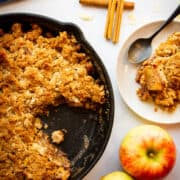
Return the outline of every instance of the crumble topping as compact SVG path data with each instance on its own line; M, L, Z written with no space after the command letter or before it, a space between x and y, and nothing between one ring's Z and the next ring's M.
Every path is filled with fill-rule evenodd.
M170 35L166 41L167 42L162 42L157 48L154 55L147 60L143 62L143 63L138 70L136 78L136 80L140 85L141 87L137 90L137 94L140 98L141 100L146 101L153 101L157 107L159 107L166 111L174 111L179 103L180 103L180 32L176 32L171 35Z
M53 144L54 143L59 144L64 141L64 135L63 131L59 130L55 130L57 131L53 131L51 136Z
M85 53L81 52L81 48L74 36L62 31L57 36L53 36L50 32L45 33L41 27L36 24L32 24L32 29L27 31L23 31L23 25L15 22L8 33L4 30L0 28L0 130L0 179L4 180L11 179L17 180L22 179L59 179L66 180L70 175L70 163L65 154L50 143L49 138L41 129L43 126L40 119L36 117L41 114L48 114L47 106L52 105L56 106L65 103L71 106L76 106L85 108L94 109L100 104L105 103L105 93L104 86L100 84L98 80L94 79L91 75L94 69L90 58ZM59 131L53 133L52 137L54 141L60 143L64 136L59 137Z

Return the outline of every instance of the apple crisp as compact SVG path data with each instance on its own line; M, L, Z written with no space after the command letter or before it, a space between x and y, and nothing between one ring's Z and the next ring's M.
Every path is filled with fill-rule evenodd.
M38 24L33 24L30 30L23 30L23 25L19 23L14 23L9 32L0 28L0 130L0 179L3 180L11 179L15 180L24 179L59 179L66 180L70 175L70 163L66 155L58 149L50 142L49 138L42 130L43 126L38 116L44 114L48 113L47 105L51 105L56 106L62 104L66 104L72 106L76 106L84 108L93 109L105 102L105 93L104 86L100 84L98 80L94 79L91 74L94 70L93 65L89 56L81 51L81 47L74 36L65 32L61 32L55 36L48 32L43 32L43 30Z
M136 78L136 80L141 86L137 91L137 95L139 96L141 100L146 101L152 101L155 103L156 107L159 107L166 111L174 111L179 103L180 103L180 32L175 32L167 38L167 40L159 45L156 50L153 56L151 57L147 60L143 62L143 63L138 70Z

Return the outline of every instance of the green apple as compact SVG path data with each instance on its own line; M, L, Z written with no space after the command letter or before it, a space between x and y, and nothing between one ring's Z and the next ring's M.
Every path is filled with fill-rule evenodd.
M119 153L121 164L124 170L134 177L140 180L152 180L156 179L161 178L167 175L173 167L175 163L176 157L176 148L174 142L172 138L167 131L163 129L158 126L152 125L142 125L132 129L124 138L120 147Z
M102 177L101 180L133 180L133 178L126 173L121 171L115 171L113 172L108 174Z

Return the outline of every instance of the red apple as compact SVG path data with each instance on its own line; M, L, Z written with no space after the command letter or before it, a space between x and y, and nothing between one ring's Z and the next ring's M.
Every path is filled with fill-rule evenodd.
M124 170L134 177L139 180L153 180L161 178L167 175L173 167L175 163L176 157L176 148L172 138L165 130L157 126L153 125L142 125L132 129L125 137L122 142L119 152L120 158L121 163Z

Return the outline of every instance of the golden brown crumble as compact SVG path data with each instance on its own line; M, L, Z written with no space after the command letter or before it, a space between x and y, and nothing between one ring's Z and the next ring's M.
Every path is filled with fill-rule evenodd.
M137 93L141 100L146 101L152 100L159 108L160 106L163 110L170 111L174 111L179 103L180 103L180 32L176 32L169 36L166 42L161 43L157 49L156 50L154 55L144 62L143 63L138 70L136 78L136 81L142 86L138 89Z
M52 141L54 143L59 144L64 141L64 134L62 130L56 130L54 131L53 131L51 135Z
M16 180L25 178L38 180L45 179L59 179L66 180L70 175L70 163L64 153L57 149L54 145L50 144L49 137L41 131L42 126L41 120L36 115L47 113L46 106L51 105L56 106L63 103L73 106L77 106L87 108L95 108L97 104L103 104L105 100L105 95L104 86L99 84L89 73L94 69L90 59L85 53L80 52L81 48L74 36L62 31L55 37L50 33L43 34L41 27L34 23L31 30L24 32L21 24L16 23L12 25L10 33L0 29L0 130L0 179L11 179Z

